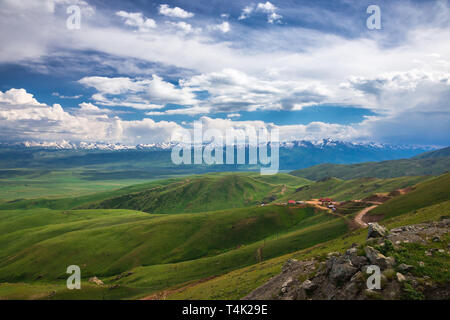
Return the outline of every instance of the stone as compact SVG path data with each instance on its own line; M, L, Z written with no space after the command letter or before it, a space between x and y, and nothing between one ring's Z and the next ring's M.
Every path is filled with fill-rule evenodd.
M281 292L284 293L288 292L290 287L295 284L295 280L291 277L290 277L282 284L281 288Z
M436 237L433 237L432 241L435 242L440 242L441 240L439 236L434 236Z
M342 282L347 280L351 278L358 270L358 269L353 266L349 260L348 262L344 263L334 263L331 269L330 276L330 278L336 281L337 282Z
M367 258L371 264L376 265L380 267L380 269L385 269L391 267L395 264L395 259L392 257L386 257L378 251L375 249L369 246L368 245L365 249L366 256Z
M413 269L413 266L412 265L408 265L403 263L399 265L398 268L399 270L403 272L407 272Z
M424 267L425 265L426 264L422 261L419 261L419 265L420 267Z
M354 267L358 268L358 269L367 264L368 260L366 257L362 256L351 256L350 259L351 262Z
M347 256L348 255L356 255L358 250L357 249L356 247L353 247L349 249L346 251Z
M317 284L316 284L310 280L306 280L302 283L301 288L304 289L307 294L311 294L317 287Z
M374 238L383 237L387 235L387 229L377 223L371 223L367 224L369 225L367 238Z
M102 281L95 276L93 278L92 276L89 280L89 282L96 283L94 284L100 285L104 285L103 281Z
M402 282L406 281L406 277L402 274L398 272L396 273L397 281L401 283Z
M283 265L282 270L283 274L284 273L289 271L292 270L293 266L299 261L295 259L290 259Z

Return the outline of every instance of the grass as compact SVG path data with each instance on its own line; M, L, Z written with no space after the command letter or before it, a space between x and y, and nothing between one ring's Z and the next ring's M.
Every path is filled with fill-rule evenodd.
M228 271L236 267L256 262L255 254L259 247L263 247L261 259L272 257L321 240L324 236L309 229L315 226L340 232L346 232L346 225L336 218L325 213L316 212L313 208L294 208L275 206L266 206L193 214L167 215L150 215L145 213L126 210L92 210L54 211L46 209L19 211L4 211L0 213L0 221L2 226L0 240L0 280L4 282L20 282L38 279L52 281L65 277L65 269L68 265L75 264L81 266L85 277L96 275L103 277L113 276L140 266L157 267L205 258L222 261L219 256L224 257ZM220 271L223 265L214 270L208 262L203 268L197 269L200 277L208 276L213 270Z
M178 289L169 293L169 298L206 299L239 299L280 271L281 267L288 258L303 259L322 256L331 251L346 250L353 242L364 243L366 230L358 230L350 233L346 220L311 207L299 208L270 205L263 207L254 205L269 198L283 199L303 190L328 193L323 195L346 198L351 192L361 198L374 190L390 191L424 181L415 187L417 192L424 185L430 201L422 200L401 215L384 215L386 226L392 227L436 219L444 215L450 215L448 196L438 189L445 188L448 175L431 180L427 177L405 177L383 181L379 179L360 179L352 181L330 179L312 184L307 180L286 174L264 177L254 173L216 173L154 181L117 190L67 199L40 199L0 203L0 258L0 298L67 299L122 299L137 298L163 290ZM83 289L79 291L65 290L66 266L77 263L82 269ZM105 282L106 286L96 286L86 281L94 274ZM100 209L70 209L83 207L107 207ZM210 277L215 277L202 283L195 282ZM145 210L153 214L140 211L132 208Z
M234 174L211 174L198 177L189 177L184 180L164 186L108 199L88 206L88 208L123 208L139 210L151 213L183 213L213 211L228 208L237 208L253 206L269 199L273 200L284 194L287 189L292 190L286 183L294 184L299 187L309 181L284 174L277 175L273 177L264 179L257 175L232 173Z
M450 188L450 173L447 173L416 185L413 191L403 195L394 198L379 206L370 212L371 215L381 214L388 218L397 216L409 212L444 201L448 200L450 196L449 192Z
M450 157L446 148L434 155L440 157L409 159L405 159L376 162L367 162L355 164L322 164L303 169L292 171L291 174L311 180L317 181L329 177L334 177L347 180L367 177L386 178L391 178L405 176L439 175L447 172L450 165Z
M261 285L268 281L271 277L280 273L282 265L289 259L294 258L300 260L320 257L334 251L343 252L350 247L352 243L357 243L361 244L365 243L366 233L366 229L361 229L329 241L317 245L310 248L294 252L265 261L261 263L233 271L211 280L172 294L167 297L171 299L240 299ZM441 203L430 206L384 221L383 224L389 228L393 228L404 225L414 224L431 221L436 221L443 217L450 215L450 201L446 201ZM443 272L442 268L437 272ZM446 267L448 268L448 257Z
M429 177L419 176L421 177L403 177L387 179L369 178L363 178L351 180L343 180L335 178L330 178L300 187L294 192L281 199L306 200L322 197L329 197L338 201L345 201L365 198L370 195L377 193L389 192L393 190L408 187L431 178Z

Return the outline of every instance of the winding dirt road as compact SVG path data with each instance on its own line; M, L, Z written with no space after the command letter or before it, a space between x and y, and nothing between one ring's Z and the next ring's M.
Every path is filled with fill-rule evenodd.
M361 227L364 228L368 226L369 225L362 220L362 219L364 216L366 214L371 210L378 206L379 205L372 205L372 206L365 208L358 213L355 217L354 221Z

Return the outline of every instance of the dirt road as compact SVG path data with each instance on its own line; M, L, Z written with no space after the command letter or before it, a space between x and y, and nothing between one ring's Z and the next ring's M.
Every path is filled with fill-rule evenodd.
M364 216L366 214L371 210L378 206L377 205L373 205L371 206L366 208L360 211L355 217L355 221L360 227L364 228L368 226L362 219Z

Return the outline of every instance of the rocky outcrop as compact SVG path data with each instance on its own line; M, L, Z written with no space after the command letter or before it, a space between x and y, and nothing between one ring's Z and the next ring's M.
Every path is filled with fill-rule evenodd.
M368 239L371 238L383 237L387 235L387 229L375 222L373 223L369 223L368 226L368 233L367 237Z
M393 257L383 253L395 252L396 248L392 241L400 243L416 242L431 243L438 237L441 242L450 227L450 219L436 223L423 224L403 227L394 229L389 232L383 227L376 224L368 231L368 243L361 245L354 244L344 253L332 252L328 253L324 261L318 258L306 261L288 260L282 268L282 273L272 278L265 284L248 295L243 299L260 299L303 300L307 299L320 300L399 299L405 297L405 288L413 295L428 297L435 299L450 299L450 283L438 284L424 278L418 278L411 273L415 267L404 263L397 263ZM377 266L381 272L380 277L380 289L368 286L368 280L373 274L373 266ZM450 254L449 250L439 249L434 249L434 254ZM422 288L420 293L416 293L414 287ZM419 263L419 267L424 267L424 263ZM435 291L429 289L435 287Z

